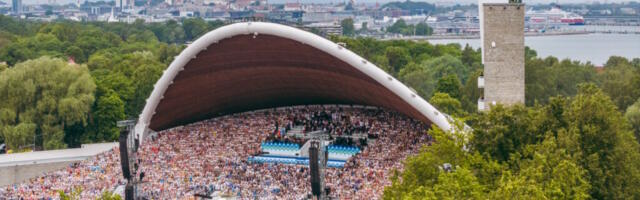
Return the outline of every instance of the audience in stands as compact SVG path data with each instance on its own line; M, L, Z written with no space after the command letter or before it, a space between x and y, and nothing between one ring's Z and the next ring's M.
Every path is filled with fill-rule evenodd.
M11 185L10 186L0 187L0 199L48 199L58 197L58 191L62 191L69 195L75 191L80 192L79 199L94 199L100 196L103 191L112 191L119 185L127 184L122 175L118 147L114 149L98 155L96 157L73 164L61 170L43 174L43 176L30 179L24 183Z
M310 191L310 177L308 166L300 165L268 164L253 164L246 161L249 156L259 154L261 141L284 141L303 145L305 141L286 135L286 131L296 127L303 127L306 132L321 130L337 135L361 133L369 136L366 147L361 147L361 152L347 161L344 168L330 168L326 170L325 183L331 190L330 196L340 199L380 199L384 187L389 185L393 169L403 170L402 160L408 155L417 153L421 145L430 143L427 133L427 125L397 113L379 109L324 106L305 106L249 112L225 116L163 131L146 139L138 152L140 169L137 175L145 174L139 189L147 199L192 199L196 194L237 197L244 199L302 199L307 197ZM115 187L125 184L121 174L118 148L98 156L62 170L46 174L22 184L0 187L0 199L12 199L21 197L27 199L46 199L57 196L57 190L68 192L81 189L81 199L97 198L103 191L113 191ZM360 145L336 141L341 145Z

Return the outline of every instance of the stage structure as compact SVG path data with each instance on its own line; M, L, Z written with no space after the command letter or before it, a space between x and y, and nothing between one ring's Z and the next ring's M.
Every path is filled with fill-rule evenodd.
M260 109L299 105L326 104L360 105L381 107L396 111L429 124L433 124L446 131L452 130L449 116L439 111L405 85L370 62L342 46L312 33L288 26L270 23L256 22L247 22L223 26L204 35L195 41L176 57L157 82L140 116L135 128L135 134L140 136L140 143L147 141L145 136L152 132L159 131L223 115Z
M132 200L136 199L136 187L139 182L141 177L136 176L138 171L137 156L137 152L139 144L138 140L133 132L134 132L134 127L136 123L135 119L131 120L117 121L117 126L120 128L119 143L121 166L124 178L127 179L127 183L125 187L125 200Z

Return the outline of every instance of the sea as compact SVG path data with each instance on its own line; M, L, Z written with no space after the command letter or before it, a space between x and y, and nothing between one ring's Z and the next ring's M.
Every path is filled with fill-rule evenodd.
M566 58L583 62L590 62L597 66L601 66L607 61L610 56L622 56L631 59L636 58L640 58L640 34L605 34L599 33L597 34L563 35L547 36L529 36L525 38L525 45L537 51L539 57L553 56L562 59ZM567 26L571 31L607 31L605 30L619 31L640 32L640 26ZM480 39L437 39L428 41L434 44L441 44L458 43L463 46L468 44L474 48L480 48ZM48 2L50 0L25 0L22 2L33 4ZM75 2L78 0L54 0L59 3ZM280 0L285 2L288 0ZM79 0L83 2L86 0Z
M590 62L597 66L601 66L606 63L610 56L621 56L629 59L640 58L640 34L581 34L579 35L566 35L544 36L531 36L525 37L525 45L535 50L539 57L553 56L562 59L566 58L583 62ZM464 46L467 44L474 48L480 48L480 39L440 39L428 41L433 44L441 44L458 43Z

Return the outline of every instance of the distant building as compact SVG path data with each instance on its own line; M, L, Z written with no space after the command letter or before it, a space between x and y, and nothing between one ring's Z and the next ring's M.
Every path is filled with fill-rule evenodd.
M212 4L219 5L226 5L227 3L227 1L223 0L203 0L203 4L208 5ZM173 1L171 0L166 0L169 1Z
M284 11L298 11L302 10L302 4L298 3L286 3L284 6Z
M315 32L320 35L326 36L331 35L342 35L342 27L337 22L335 23L314 23L306 25L303 28L308 31Z
M624 8L620 8L621 13L627 15L636 15L636 13L637 13L635 9L630 7L626 7Z
M116 8L120 9L121 11L133 8L134 4L134 0L115 0L116 4Z
M508 105L519 104L523 104L525 100L524 41L524 23L525 5L521 3L480 3L480 9L481 17L482 59L484 66L484 71L483 75L478 82L478 86L484 89L484 99L478 100L478 106L479 110L489 109L491 105L500 104Z
M23 9L22 0L12 0L12 12L16 14L19 14L23 12Z

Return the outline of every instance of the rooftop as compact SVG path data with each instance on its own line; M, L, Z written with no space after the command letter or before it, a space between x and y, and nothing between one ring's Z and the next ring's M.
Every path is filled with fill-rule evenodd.
M81 148L77 148L57 150L41 151L21 153L7 154L0 155L0 167L20 165L34 164L41 163L48 163L70 161L78 161L83 160L89 157L94 156L101 153L109 150L118 145L118 143L106 143L88 144L84 144Z

